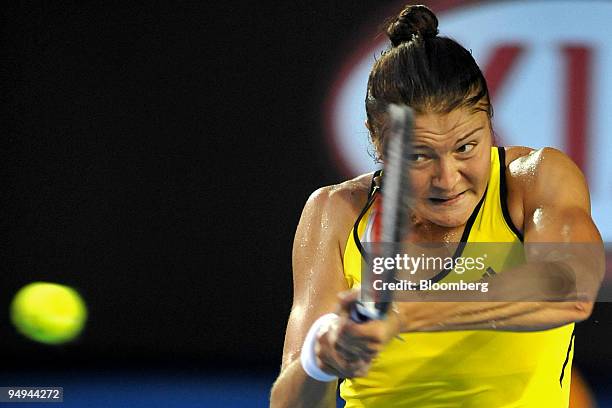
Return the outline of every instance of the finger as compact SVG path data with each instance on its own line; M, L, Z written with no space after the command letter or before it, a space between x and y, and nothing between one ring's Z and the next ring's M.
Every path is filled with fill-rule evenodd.
M369 367L369 363L362 360L359 360L352 362L335 361L329 365L336 367L333 370L338 373L338 376L344 378L350 378L355 377L359 375L363 376L368 371Z
M385 344L384 333L383 327L380 326L379 322L372 322L361 324L354 323L348 319L341 318L339 322L337 329L334 334L334 342L338 342L346 349L356 352L379 352Z
M339 320L338 333L338 337L346 340L345 341L363 344L384 344L386 341L386 336L385 323L377 321L372 321L360 324L356 323L349 319L342 318Z
M342 379L344 375L343 372L330 364L329 364L324 360L318 357L316 357L316 363L319 368L326 373L333 375Z
M348 363L352 363L361 362L368 364L378 355L378 351L369 349L362 349L358 348L346 349L341 345L335 346L335 350L341 359Z
M353 362L358 360L362 358L362 354L358 348L349 348L337 342L334 346L335 351L347 362Z
M344 375L350 378L354 377L358 377L365 376L369 370L370 362L360 360L355 362L350 363L346 363L343 370Z
M380 351L380 347L376 344L362 339L354 338L350 338L339 336L335 343L335 347L337 351L357 356L360 358L370 358L376 354Z
M339 311L348 313L353 303L359 300L360 291L357 289L350 289L352 290L345 291L338 293L339 307Z
M327 336L322 336L319 341L315 346L315 355L317 366L325 372L341 377L344 375L342 364L338 353L334 352L332 345L328 341Z
M333 352L330 348L326 354L321 348L316 351L315 349L317 365L324 371L342 378L350 378L355 376L359 372L363 373L365 367L371 363L371 359L367 358L356 358L352 355L350 359L346 358L345 354L337 352Z
M365 362L361 360L349 361L344 360L340 354L336 353L332 354L322 354L317 356L317 364L323 371L331 373L342 378L351 378L358 370L362 369Z

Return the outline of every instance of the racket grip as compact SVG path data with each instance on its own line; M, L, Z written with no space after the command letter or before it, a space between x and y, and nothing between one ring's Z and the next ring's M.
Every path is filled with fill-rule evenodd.
M350 313L350 317L353 322L360 324L365 323L372 320L379 320L384 318L384 316L377 312L374 312L358 301L351 304ZM401 342L406 342L399 334L394 337Z
M362 303L358 301L351 304L350 313L350 319L356 323L363 323L367 322L371 320L376 320L380 319L380 315L375 311L367 307Z

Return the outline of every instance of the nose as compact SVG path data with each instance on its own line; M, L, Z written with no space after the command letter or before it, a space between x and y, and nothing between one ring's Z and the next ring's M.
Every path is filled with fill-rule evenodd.
M461 176L458 168L453 159L441 158L437 160L434 176L432 180L432 186L436 189L446 192L455 192L454 188L459 181Z

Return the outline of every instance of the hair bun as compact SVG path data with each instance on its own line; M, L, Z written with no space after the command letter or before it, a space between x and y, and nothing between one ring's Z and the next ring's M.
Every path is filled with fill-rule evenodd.
M417 35L423 38L433 38L437 36L438 32L438 19L430 9L423 5L414 5L405 7L396 18L387 28L387 33L394 47L399 45L404 42L412 40L413 36Z

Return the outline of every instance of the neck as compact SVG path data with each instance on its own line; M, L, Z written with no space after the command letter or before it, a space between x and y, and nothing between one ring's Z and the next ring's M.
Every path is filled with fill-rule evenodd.
M460 241L461 236L466 224L464 224L454 227L441 226L436 224L413 213L410 218L410 233L406 240L410 242L456 242Z

